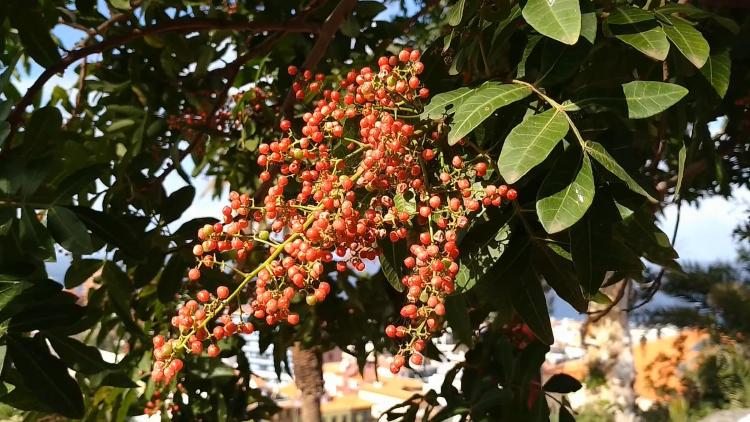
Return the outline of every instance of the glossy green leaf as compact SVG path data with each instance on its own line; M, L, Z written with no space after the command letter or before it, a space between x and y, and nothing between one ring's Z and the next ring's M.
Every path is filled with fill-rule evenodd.
M453 145L468 134L480 124L496 110L501 107L505 106L528 96L532 92L529 88L525 86L513 84L502 84L494 82L487 82L473 91L468 97L464 99L461 105L457 107L448 137L448 144Z
M581 382L569 375L563 373L559 373L551 376L545 383L543 387L544 391L555 393L566 394L580 390L582 386Z
M447 324L451 327L453 335L462 343L469 346L473 346L473 332L469 315L469 310L467 300L463 295L460 294L448 296L445 301L446 315Z
M53 206L48 210L47 219L47 226L52 236L62 247L71 252L81 254L88 254L93 252L94 250L90 235L86 227L75 214L67 208L58 206Z
M598 27L598 21L596 13L592 12L588 13L583 13L581 16L581 36L592 44L594 44L596 39Z
M157 292L160 302L167 303L173 301L182 284L183 277L186 273L188 264L177 254L173 254L162 271L157 288Z
M412 216L417 213L416 195L412 190L408 190L403 193L396 194L394 197L394 206L399 213L404 212Z
M187 185L170 194L166 201L166 206L162 216L165 222L169 223L180 217L184 212L193 202L196 191L194 187L190 185Z
M135 237L130 227L117 217L93 209L80 206L69 206L68 208L75 213L78 218L82 221L91 232L104 241L110 244L118 247L125 253L134 257L142 257L145 253L139 242Z
M57 355L73 369L86 375L90 375L115 368L115 366L103 360L100 352L97 348L90 346L84 344L75 339L59 335L49 334L46 337L48 338Z
M23 379L24 383L42 403L61 415L71 418L81 418L84 414L84 409L82 393L74 379L68 374L66 365L59 359L51 355L46 346L36 339L9 336L7 339L8 349L14 365Z
M701 73L709 82L721 98L724 98L727 92L729 85L731 73L731 59L728 50L720 53L714 54L709 57L704 66L700 69Z
M132 331L137 332L133 325L131 313L131 305L132 284L128 275L113 262L108 261L104 265L100 279L106 291L108 299L116 313Z
M463 87L450 91L435 95L425 107L420 116L423 119L437 119L441 118L446 114L451 114L455 112L458 107L468 95L472 93L471 89L467 87Z
M517 69L516 76L519 80L526 76L526 68L527 62L534 50L537 45L543 38L541 35L531 35L528 39L525 46L518 64Z
M388 281L394 289L400 292L404 291L404 286L401 280L401 269L403 265L403 261L407 255L406 245L404 241L394 243L387 240L379 242L381 252L379 259L381 268Z
M552 249L553 244L536 244L534 250L533 263L548 284L557 294L562 299L568 303L575 309L580 312L586 312L588 304L584 297L581 287L574 271L572 263L569 257L562 256ZM566 250L565 254L569 255Z
M699 69L704 66L709 57L710 47L703 35L688 22L681 18L670 16L665 19L671 24L664 24L663 29L669 39L688 60Z
M607 20L611 30L616 38L628 44L642 53L654 59L661 61L665 60L668 54L670 47L667 37L662 28L658 26L652 13L633 7L626 8L618 8L614 10Z
M638 119L650 117L667 109L682 99L688 93L687 89L679 85L669 83L653 81L633 81L622 85L628 109L628 117L632 119Z
M69 289L79 286L89 278L92 277L95 272L102 267L103 264L101 259L74 259L73 261L66 271L64 279L64 286Z
M684 176L685 163L687 154L687 149L684 144L678 152L678 169L677 180L675 188L675 199L678 199L680 197L682 184Z
M527 23L540 33L568 45L573 45L578 41L581 31L581 14L579 0L557 0L553 1L543 0L528 0L523 9L522 14Z
M30 143L32 148L36 151L44 152L43 149L47 145L56 142L59 134L62 123L62 116L60 110L55 107L50 106L46 106L37 109L33 112L31 118L24 136L24 140Z
M460 24L463 18L463 14L465 6L465 0L458 0L451 8L448 12L447 21L450 26L456 26Z
M581 161L580 168L576 165L571 165L570 160L558 160L555 167L545 179L540 190L540 196L536 203L536 210L541 224L548 233L556 233L571 226L581 219L593 201L595 193L593 175L590 161L588 156L584 154ZM571 174L575 175L571 182Z
M617 162L604 148L602 145L596 142L588 141L586 143L586 152L610 172L616 176L625 183L631 190L644 196L653 202L658 202L639 185Z
M498 166L500 173L507 183L514 183L546 158L558 142L565 136L569 129L569 125L564 113L557 109L553 108L539 114L530 116L513 128L506 139L499 157Z
M40 259L52 259L55 257L54 242L47 232L46 228L41 224L35 211L28 207L24 207L22 211L19 229L19 236L21 244L25 252Z
M563 406L559 407L558 422L575 422L575 418L568 409L567 407Z
M653 13L637 7L618 7L611 11L611 12L605 21L610 25L631 25L636 23L649 22L655 22L655 18Z
M28 285L24 282L12 281L0 281L0 312Z
M550 345L554 343L554 336L551 325L548 307L544 291L540 281L535 273L533 268L527 267L521 276L522 282L512 288L511 295L513 306L515 310L535 335L543 344Z
M21 311L16 313L11 319L8 329L13 332L24 332L36 330L44 330L70 326L78 322L83 318L86 311L84 307L77 305L73 302L66 302L64 297L46 302L39 301L30 303L23 307ZM68 295L65 293L58 293L61 295Z
M16 7L9 15L13 24L18 30L18 35L25 49L25 52L41 66L45 68L55 65L61 60L61 56L56 44L50 33L50 29L44 24L42 16L38 9L29 5L25 7Z
M468 250L465 255L461 255L459 259L459 271L456 276L454 281L456 292L466 292L472 288L481 280L486 276L490 274L492 268L502 255L510 240L510 227L506 224L501 227L496 233L475 247Z

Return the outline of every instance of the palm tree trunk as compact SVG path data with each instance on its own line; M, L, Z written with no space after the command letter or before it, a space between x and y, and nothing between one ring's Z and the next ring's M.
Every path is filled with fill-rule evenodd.
M616 301L615 306L593 304L589 311L608 311L604 313L592 313L583 326L582 338L586 352L585 359L588 367L590 384L598 385L587 392L591 395L590 402L601 402L613 405L615 422L631 422L637 420L635 412L635 370L627 310L630 300L630 284L628 279L602 289L605 294ZM597 377L599 382L595 383Z
M295 384L300 391L302 396L301 411L301 420L305 422L321 422L322 418L320 406L321 400L324 393L322 367L322 355L318 349L303 349L299 343L296 343L292 349L292 359Z

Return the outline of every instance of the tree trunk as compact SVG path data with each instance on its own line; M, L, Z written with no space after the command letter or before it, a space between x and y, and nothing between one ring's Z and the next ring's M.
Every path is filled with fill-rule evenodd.
M583 343L586 350L585 358L589 373L589 384L595 386L587 391L590 395L589 403L602 402L613 406L614 422L631 422L637 420L635 412L635 370L627 310L630 302L630 283L626 280L602 289L605 294L614 300L621 298L606 314L596 313L590 315L583 327ZM590 311L604 310L610 306L606 305L592 304Z
M301 401L301 420L305 422L321 422L322 418L320 406L321 400L324 393L322 366L322 356L319 350L315 349L303 349L299 343L296 343L292 349L292 360L295 384L300 391L302 396Z

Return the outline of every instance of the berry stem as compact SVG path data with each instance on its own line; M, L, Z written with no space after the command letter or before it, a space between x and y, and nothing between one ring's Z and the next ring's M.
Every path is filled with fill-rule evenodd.
M558 111L564 115L568 122L570 127L583 149L586 147L586 143L576 125L566 111L565 107L557 102L553 99L542 92L535 86L527 82L513 79L512 83L528 87L530 89L538 96Z

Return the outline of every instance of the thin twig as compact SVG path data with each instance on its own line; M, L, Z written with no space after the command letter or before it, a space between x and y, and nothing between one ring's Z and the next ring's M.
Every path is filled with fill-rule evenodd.
M306 59L302 66L303 69L310 70L315 69L324 55L339 28L347 17L350 15L356 5L357 0L341 0L328 17L319 30L317 39ZM290 115L292 111L295 98L295 93L291 88L280 108L282 115Z
M225 67L227 81L222 90L219 94L206 122L208 128L213 127L217 121L218 113L225 103L228 96L228 91L233 85L243 65L248 61L269 53L278 40L286 34L286 31L275 33L269 36L261 43L250 51L244 54ZM204 142L206 137L206 132L197 132L186 148L180 152L177 159L172 161L164 170L160 175L153 179L152 183L163 183L166 178L196 147Z
M83 58L93 54L97 54L144 37L169 33L190 32L216 29L242 31L252 31L256 33L268 31L301 32L315 33L318 29L317 25L296 21L288 23L253 22L231 21L220 19L195 18L177 20L142 28L134 28L128 33L107 39L95 44L77 49L67 54L59 61L46 69L29 88L10 114L7 119L10 124L10 131L7 141L11 139L22 122L26 107L30 105L34 97L53 76L64 71L72 64ZM9 147L5 147L1 153L7 151Z

